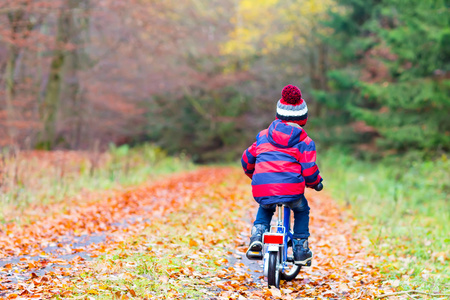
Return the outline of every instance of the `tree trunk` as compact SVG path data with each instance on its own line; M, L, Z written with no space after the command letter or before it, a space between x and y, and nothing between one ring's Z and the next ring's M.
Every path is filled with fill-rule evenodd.
M65 59L65 48L69 39L69 33L72 11L66 7L62 8L58 20L58 30L56 44L57 49L54 52L51 63L49 77L44 100L40 110L40 114L43 125L43 129L40 135L38 146L45 149L51 149L54 147L56 139L56 122L57 114L60 102L62 78L62 69Z
M312 47L309 51L309 72L312 90L320 90L321 86L320 87L320 82L318 74L317 58L316 51L316 47ZM312 116L317 117L320 115L320 110L321 106L319 102L314 99L314 100L311 106L312 109L311 114Z
M5 75L6 91L5 95L7 118L7 130L10 138L13 144L15 144L17 132L14 123L16 119L16 114L14 106L15 86L15 72L16 64L18 56L18 50L16 46L10 45L8 48L8 58L6 66Z
M84 120L84 95L78 75L78 71L83 67L88 65L88 57L81 45L88 40L89 22L89 0L69 0L69 6L72 11L81 7L78 14L73 13L69 28L70 33L69 42L76 47L66 53L65 64L65 96L68 112L67 119L69 119L70 143L71 148L76 148L80 147Z
M7 118L7 130L10 138L12 142L12 144L16 144L16 139L17 133L14 122L16 121L16 114L14 105L15 89L15 77L17 62L19 55L19 49L14 43L16 36L20 32L21 28L20 22L24 19L24 13L21 9L14 12L8 13L8 18L10 25L11 30L11 34L13 42L8 47L7 61L6 65L5 74L5 95Z
M320 41L319 48L319 55L318 60L319 58L318 65L319 69L318 71L320 90L323 91L328 91L327 75L328 67L327 63L328 55L328 47L325 43L321 42ZM326 106L318 104L318 109L317 113L318 117L324 117L326 114Z

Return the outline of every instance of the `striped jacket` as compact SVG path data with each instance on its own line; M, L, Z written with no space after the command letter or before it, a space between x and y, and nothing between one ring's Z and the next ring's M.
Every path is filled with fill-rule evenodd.
M314 142L303 129L291 126L278 119L271 123L268 129L263 130L257 135L256 140L249 148L244 151L241 161L245 174L252 179L252 189L255 200L259 203L265 205L276 203L294 201L300 198L304 193L305 186L312 188L322 181L316 161L316 151Z

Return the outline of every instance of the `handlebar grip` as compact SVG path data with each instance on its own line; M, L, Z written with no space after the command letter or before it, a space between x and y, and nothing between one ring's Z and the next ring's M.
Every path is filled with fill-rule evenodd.
M321 191L323 189L323 185L324 184L320 183L318 184L313 188L317 191Z

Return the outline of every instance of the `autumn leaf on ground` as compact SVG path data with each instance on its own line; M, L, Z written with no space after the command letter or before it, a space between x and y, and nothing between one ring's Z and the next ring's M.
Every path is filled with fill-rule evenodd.
M133 297L150 298L159 296L176 298L191 297L200 297L224 299L286 299L322 297L371 299L383 292L391 291L390 287L382 284L383 278L374 266L377 258L370 257L361 244L355 230L355 221L343 213L326 194L308 193L307 197L311 207L311 247L315 253L312 268L303 268L295 280L281 283L281 289L267 288L267 282L261 279L262 266L245 260L245 251L251 227L251 220L257 207L250 194L249 184L238 169L228 168L203 168L197 171L174 175L162 181L134 188L110 198L70 208L64 212L35 222L32 230L10 224L1 228L0 236L2 260L7 261L0 269L2 278L1 295L14 298L14 291L26 287L27 292L34 297L59 294L76 297L108 294L117 297ZM61 259L67 252L49 252L41 245L53 245L58 249L71 249L82 238L83 242L70 260ZM21 255L27 259L14 261L9 258Z

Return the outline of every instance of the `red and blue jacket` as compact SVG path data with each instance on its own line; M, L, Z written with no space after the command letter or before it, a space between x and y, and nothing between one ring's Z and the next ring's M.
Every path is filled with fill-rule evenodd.
M316 161L316 151L314 142L303 129L288 125L282 121L277 119L271 123L268 129L263 130L257 135L256 140L249 148L244 151L241 161L245 174L252 179L252 190L255 200L260 204L265 205L283 202L288 202L298 200L304 193L305 186L312 188L322 181Z

